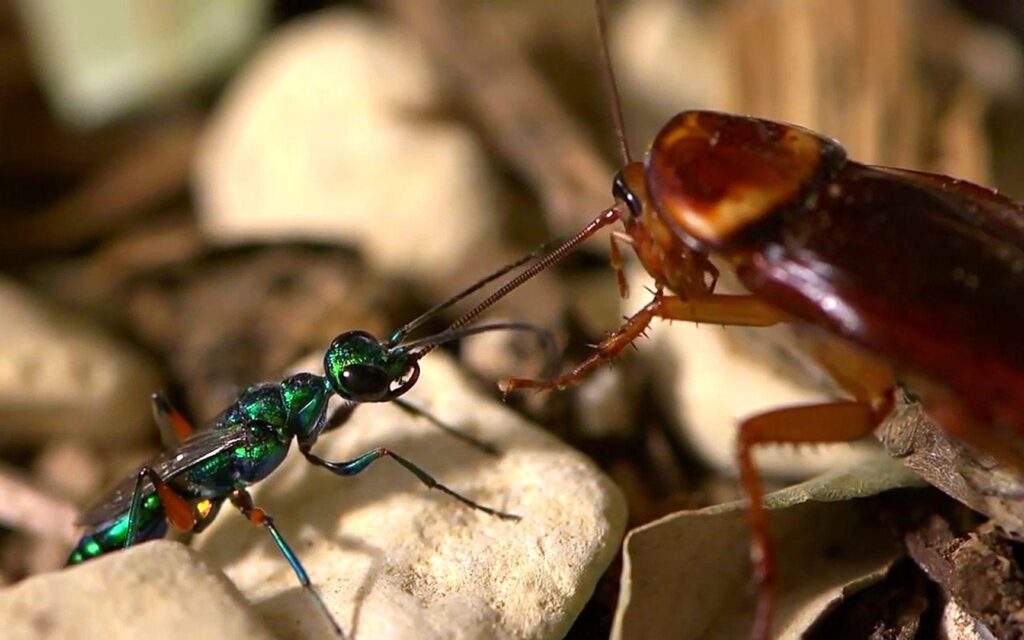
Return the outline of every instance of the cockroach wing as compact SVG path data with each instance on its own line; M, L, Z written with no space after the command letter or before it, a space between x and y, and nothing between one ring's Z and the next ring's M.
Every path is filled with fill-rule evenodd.
M738 271L745 284L766 301L796 317L818 325L888 359L897 370L922 376L956 393L980 420L1024 429L1024 208L989 189L945 176L846 162L840 171L814 193L778 212L771 226L762 230L756 244L747 245L750 257Z

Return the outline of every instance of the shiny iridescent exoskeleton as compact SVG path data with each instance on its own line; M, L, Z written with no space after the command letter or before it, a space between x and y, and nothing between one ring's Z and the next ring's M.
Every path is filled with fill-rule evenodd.
M344 423L358 404L370 402L392 402L411 415L428 419L434 426L491 456L499 453L493 447L447 425L401 398L418 381L420 359L440 344L487 331L506 330L533 332L548 352L549 366L555 350L551 333L524 322L501 322L468 326L476 316L567 253L565 248L548 255L502 286L438 334L418 339L406 339L413 331L444 310L515 269L535 259L536 252L504 266L412 320L382 342L364 331L350 331L335 338L324 357L324 376L300 372L279 382L254 385L242 393L209 430L198 432L158 394L153 395L155 417L167 451L123 481L79 519L88 529L70 554L67 564L72 565L145 541L163 538L171 525L182 531L199 533L211 523L227 500L251 522L266 529L307 593L324 614L339 637L345 634L313 587L307 572L266 511L254 505L246 488L270 475L286 457L294 438L306 461L343 477L358 474L380 458L390 457L427 487L442 492L473 509L506 520L519 520L518 516L483 506L441 484L415 463L382 446L349 460L334 462L317 457L311 450L321 434ZM328 402L337 394L341 404L328 413Z
M388 401L397 398L414 383L419 370L415 360L400 349L388 349L371 335L352 331L336 338L323 359L326 377L302 372L275 383L264 383L249 387L220 417L211 430L197 433L184 441L176 449L164 453L150 465L161 479L192 504L200 517L193 531L202 531L214 518L224 500L237 491L268 477L286 457L294 437L303 453L317 461L309 451L327 425L328 400L336 392L345 403L338 411L351 411L358 403ZM163 505L152 482L145 480L140 484L134 474L119 485L105 500L84 514L80 522L90 528L69 556L69 565L129 546L129 518L134 497L137 512L131 544L164 537L168 528ZM357 473L375 459L370 453L351 462L349 473Z
M413 462L382 446L349 460L334 462L317 457L311 450L322 433L345 422L357 405L368 402L393 402L411 414L426 418L449 434L493 455L496 450L446 425L400 398L419 378L419 359L442 342L490 330L528 330L545 337L546 332L522 323L497 323L467 327L461 326L514 287L506 288L469 312L445 332L423 339L403 343L408 333L436 313L526 261L529 257L503 268L404 326L383 343L364 331L350 331L335 338L324 357L324 376L301 372L276 383L262 383L246 389L209 430L198 432L158 394L154 396L154 415L168 450L125 480L79 519L88 528L66 561L69 566L142 542L164 537L171 526L194 534L207 528L227 500L251 522L266 529L305 590L330 623L336 635L344 638L343 630L313 587L304 567L267 512L255 505L246 488L270 475L286 457L294 439L307 461L340 476L354 476L384 456L393 459L430 489L436 489L477 510L505 520L519 520L518 516L485 507L446 487ZM328 403L336 394L342 401L329 415Z

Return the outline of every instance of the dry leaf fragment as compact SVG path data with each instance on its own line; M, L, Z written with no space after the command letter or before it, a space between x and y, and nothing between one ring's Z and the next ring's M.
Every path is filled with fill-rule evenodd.
M666 637L667 629L675 639L700 638L707 640L743 637L749 632L752 619L753 591L747 553L748 530L741 503L735 502L700 510L676 513L632 531L625 541L623 577L612 637L617 640ZM896 462L885 458L827 474L772 494L765 501L772 511L772 532L779 556L780 580L774 638L798 638L825 612L848 594L881 579L901 552L900 545L877 526L871 527L864 519L873 502L869 497L888 490L923 485L919 478Z

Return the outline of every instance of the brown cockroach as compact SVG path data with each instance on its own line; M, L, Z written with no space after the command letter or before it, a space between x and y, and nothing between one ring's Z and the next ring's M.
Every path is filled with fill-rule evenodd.
M625 289L616 238L628 242L655 283L655 297L600 344L592 355L565 375L546 381L508 379L502 389L554 389L573 384L638 338L654 318L736 326L765 326L791 322L799 332L802 346L851 398L766 412L742 421L738 431L737 458L752 534L750 553L760 590L752 637L766 639L771 629L776 569L759 476L750 455L753 446L770 443L819 443L855 440L871 434L893 409L897 384L913 391L930 417L950 436L1023 471L1024 461L1013 442L1024 430L1024 212L1021 205L989 189L942 175L862 164L848 159L840 143L799 126L707 110L676 114L658 133L641 163L631 160L609 58L603 5L597 1L604 62L613 98L615 126L625 165L612 182L615 205L601 213L574 241L620 219L625 230L612 236L612 262ZM731 270L749 293L731 296L716 291L720 266Z

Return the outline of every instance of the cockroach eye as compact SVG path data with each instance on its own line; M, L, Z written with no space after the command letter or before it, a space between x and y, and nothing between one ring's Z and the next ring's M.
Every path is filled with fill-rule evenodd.
M631 190L626 181L621 171L616 174L613 181L612 194L617 201L625 203L634 217L640 217L642 213L642 203Z

